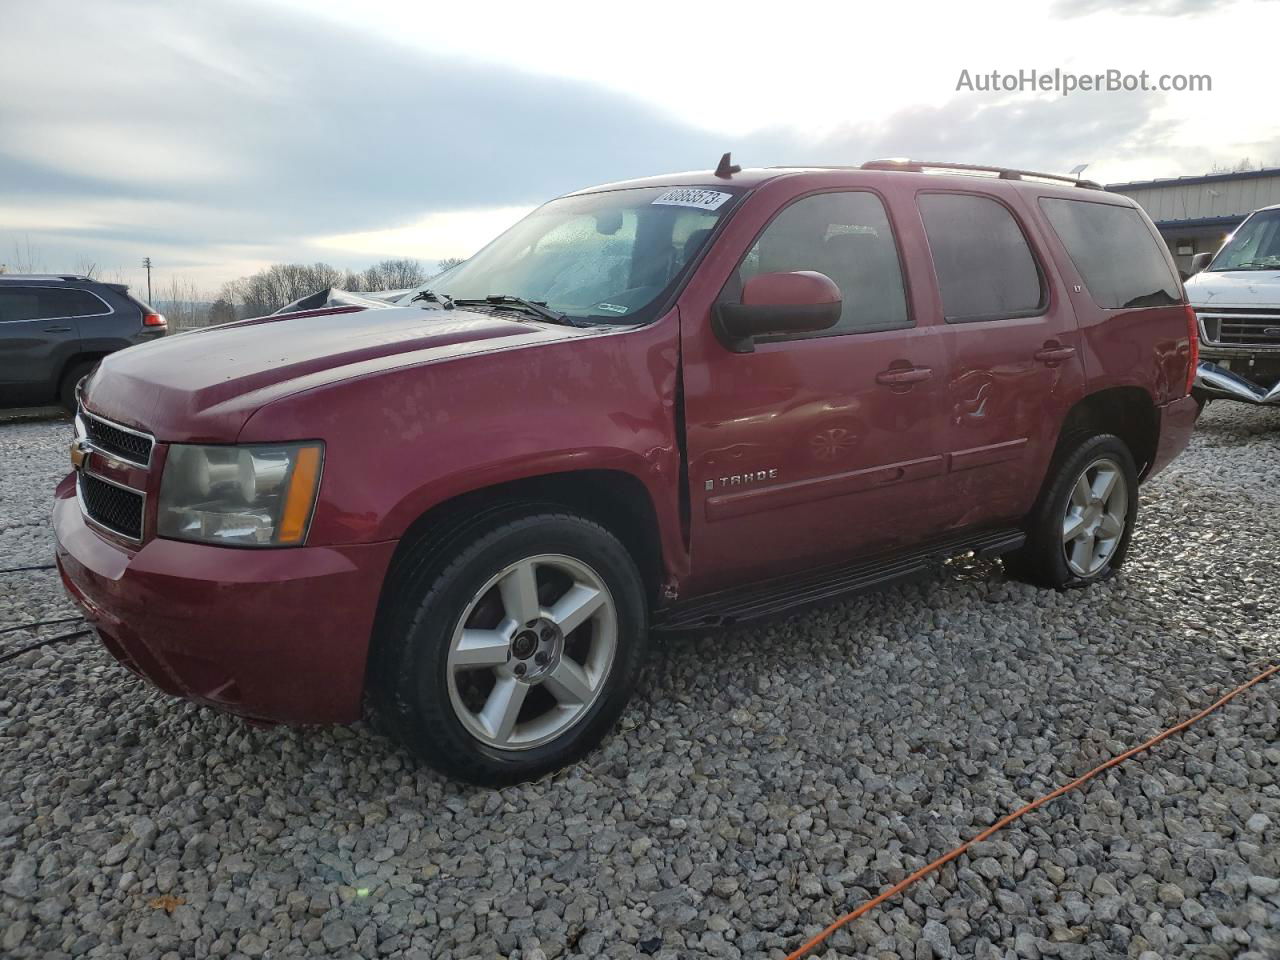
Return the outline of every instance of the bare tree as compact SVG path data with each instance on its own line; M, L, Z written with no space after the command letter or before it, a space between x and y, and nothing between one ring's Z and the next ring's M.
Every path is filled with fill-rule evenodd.
M267 315L298 298L332 287L340 287L346 277L346 273L328 264L317 263L312 265L298 264L275 264L248 277L243 277L225 284L220 297L234 304L237 316L246 317Z
M426 270L420 261L410 258L384 259L371 269L376 272L381 286L368 288L372 289L401 289L417 286L427 279Z
M437 266L437 271L436 276L449 270L465 262L467 258L453 257L448 257L438 261Z
M66 261L55 263L51 269L41 249L27 235L20 241L15 239L12 243L12 256L7 264L0 264L0 273L34 274L45 273L68 273L87 277L105 282L124 283L123 277L119 269L106 270L100 266L98 261L85 254L77 255L68 267Z
M206 316L206 325L215 325L234 321L236 317L234 304L224 297L220 297L209 306Z
M184 330L203 326L207 323L210 297L200 290L194 282L186 278L172 277L165 285L156 290L155 307L165 314L173 330Z
M16 238L13 242L13 256L8 268L11 272L21 274L44 273L45 269L43 260L39 249L32 244L30 236L26 235L21 243Z
M219 298L233 304L236 316L243 317L266 315L299 298L331 288L362 292L413 287L426 280L426 272L420 261L409 259L394 259L383 261L363 271L344 270L325 263L306 264L275 264L250 276L231 281L223 286Z

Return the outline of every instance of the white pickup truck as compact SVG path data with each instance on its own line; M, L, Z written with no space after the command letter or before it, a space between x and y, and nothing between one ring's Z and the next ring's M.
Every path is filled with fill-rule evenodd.
M1280 405L1280 204L1255 211L1236 230L1216 255L1198 254L1192 269L1200 268L1184 285L1199 321L1200 361L1194 393L1202 405L1215 397L1259 404Z

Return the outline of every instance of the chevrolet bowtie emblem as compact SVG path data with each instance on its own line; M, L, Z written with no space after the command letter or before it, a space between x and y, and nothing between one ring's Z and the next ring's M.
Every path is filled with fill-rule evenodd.
M83 469L89 455L89 448L83 444L82 440L74 440L70 446L70 457L73 468L77 471Z

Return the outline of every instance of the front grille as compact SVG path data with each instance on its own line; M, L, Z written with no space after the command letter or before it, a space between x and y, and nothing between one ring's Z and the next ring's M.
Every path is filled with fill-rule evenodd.
M81 499L86 513L94 522L109 530L134 540L140 540L142 532L144 498L142 494L115 485L82 471L79 478Z
M1197 314L1201 322L1205 343L1234 346L1271 348L1280 346L1280 311L1266 309L1240 308L1217 308L1210 310L1198 310Z
M142 466L148 465L154 441L149 437L120 428L83 411L80 415L86 436L92 445L106 453Z

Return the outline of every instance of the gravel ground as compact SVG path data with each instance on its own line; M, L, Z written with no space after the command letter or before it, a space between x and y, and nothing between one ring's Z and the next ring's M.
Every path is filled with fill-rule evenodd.
M0 949L3 957L269 957L781 957L820 927L1014 808L1183 718L1280 658L1280 413L1218 403L1209 409L1190 452L1144 490L1140 532L1126 574L1099 588L1059 595L1006 582L998 565L957 565L938 580L814 611L768 626L662 644L621 729L583 765L542 782L495 792L462 787L419 767L367 728L257 730L157 694L88 641L38 651L0 668ZM1152 752L1024 819L835 936L818 957L1280 958L1280 680L1271 680ZM0 426L0 568L47 560L49 490L64 468L68 426L64 423ZM0 626L65 614L71 608L51 572L0 579Z

